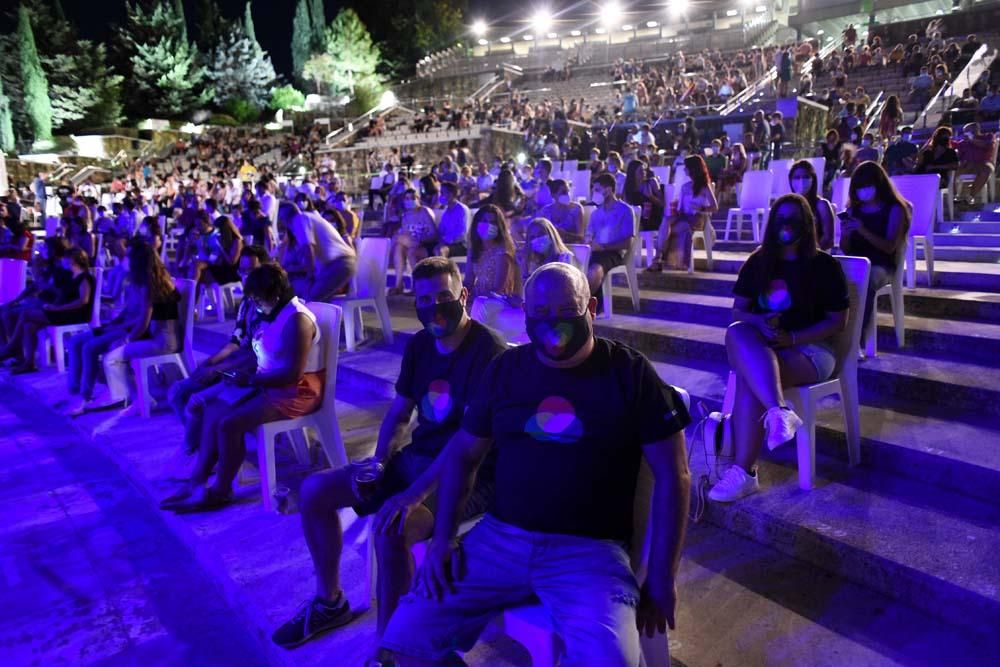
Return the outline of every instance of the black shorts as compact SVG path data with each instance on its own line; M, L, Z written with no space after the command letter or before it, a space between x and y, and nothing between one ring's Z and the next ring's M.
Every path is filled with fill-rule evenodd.
M422 454L407 446L392 456L386 464L384 474L372 497L352 507L358 516L368 516L376 513L388 499L404 491L426 471L434 461L434 457ZM466 504L462 521L485 513L491 501L494 487L492 467L484 464L477 475L475 484ZM436 499L435 493L424 503L433 512Z
M420 245L425 251L428 257L435 255L435 250L439 242L433 241L420 243Z
M452 243L443 245L448 248L448 257L465 257L467 254L467 249L465 243Z
M624 259L625 255L624 251L614 250L600 250L593 253L590 258L590 265L600 265L606 274L613 268L624 265Z

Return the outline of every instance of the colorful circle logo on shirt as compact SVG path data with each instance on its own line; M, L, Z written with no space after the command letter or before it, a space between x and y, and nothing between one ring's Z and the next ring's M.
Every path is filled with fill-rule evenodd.
M437 423L443 423L449 416L453 408L454 402L450 394L450 386L447 380L439 379L431 382L428 387L428 390L422 401L422 413L424 417L430 421Z
M767 312L782 312L790 309L792 305L792 298L786 282L782 279L772 280L768 288L762 292L758 298L758 305Z
M573 405L566 399L555 395L544 399L540 404L535 415L530 418L525 426L525 432L536 440L547 442L572 443L577 441L583 436L583 424L577 417Z

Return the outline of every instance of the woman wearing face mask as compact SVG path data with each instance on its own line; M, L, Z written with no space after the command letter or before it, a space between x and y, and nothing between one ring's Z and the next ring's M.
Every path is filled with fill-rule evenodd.
M942 189L947 187L959 165L959 159L957 151L951 146L952 128L948 126L940 126L934 132L930 140L920 152L917 157L915 172L919 174L932 173L939 175Z
M652 231L657 229L662 221L665 204L662 187L655 175L649 170L643 161L635 160L629 163L624 190L624 200L630 205L641 207L640 231Z
M657 257L646 271L658 272L664 269L671 270L688 270L693 249L693 231L704 229L706 234L715 234L710 222L711 213L718 210L718 205L708 174L707 167L701 155L692 155L685 158L685 168L690 180L684 183L678 196L676 213L663 221L659 228L658 235L660 247Z
M873 314L875 295L878 290L887 284L895 272L898 250L905 243L911 220L911 205L901 196L881 166L873 162L865 162L858 167L851 179L849 193L848 217L841 222L841 247L847 255L867 257L872 263L862 328L863 335L867 334L869 321ZM861 350L865 349L865 341L861 340Z
M123 344L104 356L104 366L109 388L113 397L127 395L127 406L122 415L138 415L138 406L135 402L136 388L131 366L132 359L175 353L179 348L181 332L178 325L180 295L159 256L148 243L142 240L136 240L131 244L128 259L131 287L139 292L140 307L131 327L123 338Z
M473 218L465 283L473 300L479 296L496 295L500 297L519 299L521 294L520 280L514 261L514 245L503 213L496 205L485 205L478 210Z
M499 173L494 184L493 192L490 196L482 201L481 206L490 205L495 205L511 219L514 219L522 214L525 206L525 194L518 183L513 170L505 167Z
M585 229L582 206L570 199L568 182L561 179L555 179L549 182L549 188L553 197L554 201L539 211L539 217L551 221L564 243L584 243Z
M93 307L99 307L99 298L95 293L95 279L89 272L89 258L80 248L72 247L61 260L62 268L70 274L69 282L63 287L62 294L55 302L40 304L22 311L5 346L0 353L0 360L10 359L21 353L20 363L13 365L13 374L36 372L37 368L35 363L38 332L50 325L65 325L86 323L91 319Z
M411 267L432 253L438 237L437 228L432 211L418 200L416 192L411 189L405 193L403 203L404 210L401 229L395 240L394 255L394 264L396 283L390 290L390 294L401 294L404 288L403 278L406 262L410 262Z
M160 507L180 513L219 510L233 502L232 484L245 457L244 437L263 423L305 416L321 406L326 374L322 358L321 333L314 314L293 293L285 272L278 265L266 264L249 273L245 286L245 295L256 307L263 321L253 335L252 346L257 362L256 374L237 374L228 382L231 386L208 398L203 407L203 432L194 469L188 483L161 503ZM216 474L212 486L206 486L214 468Z
M793 164L789 174L789 182L792 193L800 195L808 202L816 224L816 231L817 243L820 249L829 251L833 246L834 240L834 211L831 203L818 195L818 179L813 165L808 160L801 160Z
M811 207L801 195L791 194L780 197L772 207L761 247L752 253L741 269L734 288L733 322L726 332L726 349L736 380L732 417L736 460L708 495L713 501L733 502L760 489L755 463L765 442L771 450L791 439L803 422L785 403L781 388L828 380L835 368L834 337L846 327L850 302L847 282L838 260L817 249Z
M844 144L840 140L838 131L834 129L829 129L826 134L824 142L819 145L817 152L817 157L823 157L825 160L824 181L823 188L824 193L828 191L831 184L836 173L842 169Z
M382 236L389 238L393 238L399 231L404 210L403 201L407 190L411 189L409 179L405 176L401 174L396 182L391 188L388 195L388 200L383 210L384 215Z
M615 151L610 151L606 162L607 172L615 176L616 184L615 194L621 194L625 185L626 176L623 171L624 167L624 163L621 155Z

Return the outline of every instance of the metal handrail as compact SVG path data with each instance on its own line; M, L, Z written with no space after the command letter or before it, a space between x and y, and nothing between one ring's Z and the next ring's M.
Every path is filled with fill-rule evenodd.
M985 61L989 49L988 45L983 44L973 55L963 69L946 85L941 86L937 92L928 103L918 117L914 125L922 123L923 128L927 128L927 120L928 114L934 113L934 108L939 102L942 106L941 111L943 115L945 100L955 98L955 83L961 79L965 74L966 85L971 86L969 79L970 71L973 65L978 65L980 60ZM988 67L990 62L983 63Z
M866 121L862 128L862 137L871 130L872 125L875 123L875 119L880 116L887 102L888 97L885 94L885 90L879 92L875 99L872 103L870 113L868 113Z

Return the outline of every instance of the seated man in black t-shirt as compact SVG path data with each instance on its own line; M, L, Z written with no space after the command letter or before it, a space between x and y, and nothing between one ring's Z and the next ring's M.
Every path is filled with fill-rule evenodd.
M690 485L683 430L690 418L677 393L662 383L651 364L639 353L623 345L592 335L596 304L583 273L568 264L551 263L534 271L525 288L526 325L532 344L508 350L490 364L457 432L432 470L381 510L375 529L391 526L395 511L406 515L440 484L433 537L412 593L403 599L384 634L378 659L403 665L446 664L455 650L469 650L486 624L500 610L539 599L551 614L565 646L564 665L633 666L639 664L639 628L650 634L674 626L675 578L684 536ZM656 480L648 523L652 531L647 579L640 589L628 559L638 475L644 456ZM479 470L491 451L495 451L495 491L487 515L458 544L456 532Z
M373 461L313 475L303 483L300 498L303 529L317 572L317 594L272 635L275 644L288 648L300 645L320 632L346 624L354 617L339 584L339 564L343 535L336 510L351 506L362 516L376 512L387 499L405 490L427 470L458 429L467 403L472 397L489 362L506 348L497 334L466 315L467 291L456 263L444 257L430 257L417 264L412 271L417 314L424 327L407 343L396 385L397 395L382 422ZM411 586L413 565L408 546L429 536L434 519L429 509L420 503L375 542L379 566L378 631L381 635L400 598ZM479 479L465 512L468 517L484 512L492 487L492 474ZM394 452L393 446L405 433L415 408L418 419L410 444ZM355 475L374 472L373 489Z

